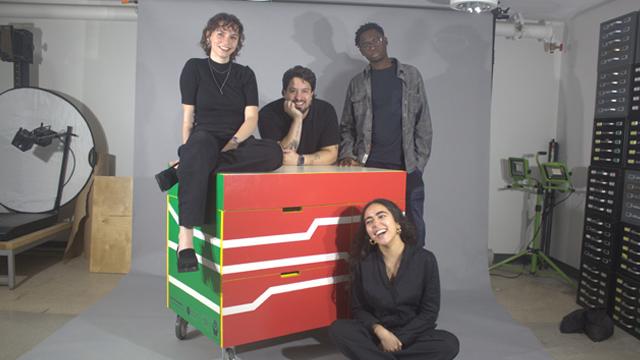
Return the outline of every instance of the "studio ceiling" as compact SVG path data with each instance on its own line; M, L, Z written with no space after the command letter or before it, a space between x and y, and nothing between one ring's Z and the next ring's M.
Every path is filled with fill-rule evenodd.
M500 6L504 8L511 8L510 13L521 13L524 18L534 20L547 20L564 21L570 19L576 15L591 8L599 6L615 0L500 0ZM318 3L351 4L393 6L428 7L432 6L446 8L449 4L449 0L271 0L275 2L299 2Z

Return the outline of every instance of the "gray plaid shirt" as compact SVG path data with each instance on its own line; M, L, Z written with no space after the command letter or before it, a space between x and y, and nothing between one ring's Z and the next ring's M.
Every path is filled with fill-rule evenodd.
M431 154L432 134L432 126L426 94L422 77L418 69L413 66L399 63L396 59L392 59L397 65L397 76L402 82L402 126L403 148L406 169L409 173L415 170L423 171ZM339 159L351 158L365 164L371 151L372 127L373 114L372 110L370 65L365 70L358 74L351 80L347 92L340 125L341 139Z

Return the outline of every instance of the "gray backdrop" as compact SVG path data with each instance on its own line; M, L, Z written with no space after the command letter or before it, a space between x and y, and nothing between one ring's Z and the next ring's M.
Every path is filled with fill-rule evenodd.
M487 231L490 86L491 20L489 16L471 16L451 12L354 6L282 4L215 1L190 1L146 0L139 7L135 140L134 245L132 273L125 277L114 291L89 310L71 321L21 358L25 360L56 359L210 359L220 356L220 350L196 331L191 331L185 341L178 341L173 334L174 314L165 307L165 200L151 176L176 156L176 149L180 141L180 102L178 79L182 66L189 57L204 56L197 45L205 21L216 12L225 11L238 15L246 27L247 41L238 62L252 66L257 75L262 104L279 97L282 71L298 63L311 67L319 78L317 95L333 103L340 114L346 86L351 76L366 66L354 45L354 32L361 23L378 21L388 33L390 54L418 67L423 73L431 106L434 131L433 154L425 175L427 190L427 246L435 252L439 260L443 292L438 326L456 333L461 343L459 359L488 360L550 360L529 329L514 323L507 312L495 302L487 271ZM336 360L345 358L334 349L324 329L311 331L238 347L242 359Z
M246 41L237 62L251 67L257 75L261 106L280 97L282 72L297 63L309 67L318 75L317 96L332 103L340 116L348 82L352 76L365 67L366 62L354 44L354 34L359 25L369 21L377 22L384 28L389 41L389 55L420 68L423 75L431 108L434 134L433 153L425 173L426 195L427 247L435 252L439 260L443 287L451 289L488 286L487 266L488 174L490 96L490 68L492 28L490 16L471 16L451 11L354 6L235 2L231 1L176 1L160 0L141 2L139 10L135 152L134 239L133 272L164 274L165 234L165 200L151 176L164 167L168 160L177 159L176 150L180 142L181 110L178 80L181 68L189 57L205 57L198 45L202 29L209 17L222 10L239 16L245 27Z

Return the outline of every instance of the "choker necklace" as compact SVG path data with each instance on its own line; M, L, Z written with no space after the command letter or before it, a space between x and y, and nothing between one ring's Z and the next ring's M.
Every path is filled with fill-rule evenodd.
M213 67L212 62L213 62L209 57L208 59L208 63L211 74L214 81L219 90L220 94L223 95L223 89L230 75L231 69L231 62L230 62L227 70L223 72L218 71ZM219 73L224 73L228 74L226 75L224 80L221 85L218 82L214 74L214 70Z
M216 68L213 64L214 63L212 59L211 61L211 58L209 58L210 62L210 66L212 70L219 74L223 74L229 72L231 67L231 62L229 62L226 70L221 71L217 69Z

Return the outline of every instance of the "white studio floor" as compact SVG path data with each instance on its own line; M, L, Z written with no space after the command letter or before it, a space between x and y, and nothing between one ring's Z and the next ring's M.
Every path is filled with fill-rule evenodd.
M31 359L112 358L112 352L129 358L133 355L156 359L177 358L181 350L188 359L215 359L221 355L211 342L196 331L191 332L187 340L179 342L173 333L174 315L162 306L163 298L155 299L153 295L163 291L162 278L142 276L157 285L144 287L155 294L141 295L122 310L117 309L119 293L137 282L127 276L120 285L121 275L88 273L86 261L82 257L63 263L59 254L41 253L33 250L18 256L18 287L13 290L0 286L0 360ZM640 354L640 341L617 328L611 339L595 344L582 334L560 334L558 325L562 317L579 306L575 304L575 290L545 271L538 276L523 275L514 279L492 276L491 283L498 305L486 306L501 312L503 306L514 321L530 330L539 341L533 342L542 355L545 350L549 358L557 360L623 360L635 358ZM241 358L250 359L264 358L279 359L341 359L328 342L324 329L238 348ZM472 334L473 328L460 332L453 319L469 317L472 323L485 323L497 328L510 328L516 324L505 325L483 313L475 316L469 308L455 316L450 315L457 300L450 300L452 293L446 293L440 325L444 327L452 324L451 330L459 333L462 343L462 351L457 359L476 359L476 354L485 353L493 340L485 340L484 328ZM137 308L146 299L149 303L128 322L121 320L133 312L128 306ZM502 359L519 358L508 350ZM528 348L519 344L510 350L520 348L525 355ZM505 271L498 272L510 276L514 275ZM116 347L105 350L110 344ZM110 293L114 288L123 289Z
M131 275L123 278L115 289L92 307L67 323L19 359L188 359L211 359L220 357L220 350L209 340L195 331L191 332L186 340L180 341L174 335L175 315L165 307L165 278L149 275ZM502 306L497 304L491 288L472 291L444 291L439 327L451 331L459 337L461 344L459 359L487 360L506 359L532 360L537 359L551 359L530 329L516 323ZM244 359L344 359L333 348L324 329L320 329L269 341L237 347L237 352Z

